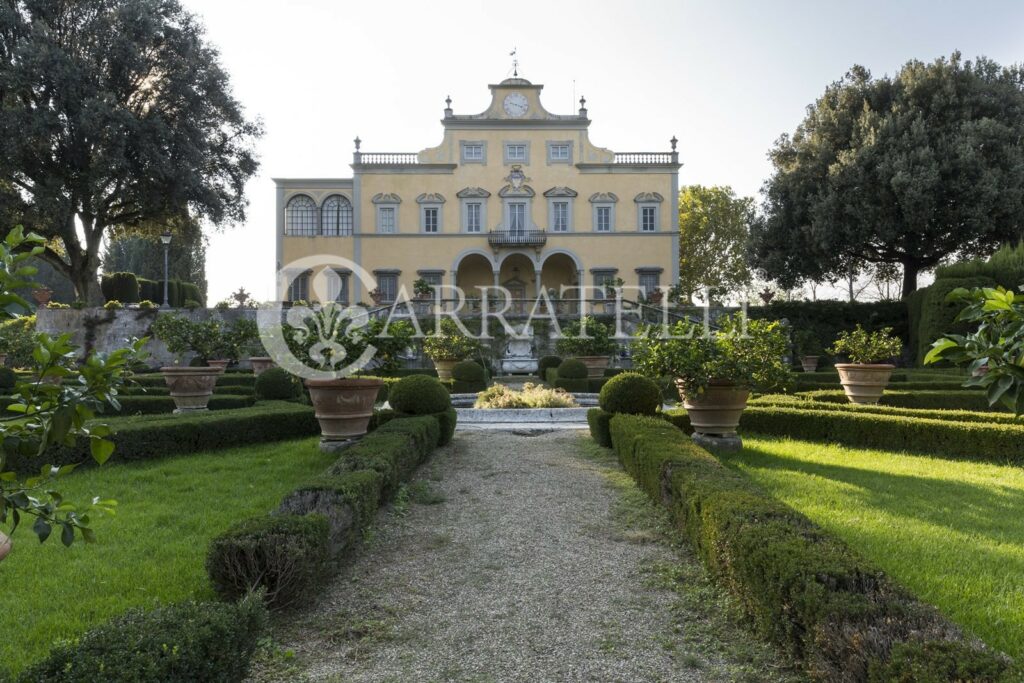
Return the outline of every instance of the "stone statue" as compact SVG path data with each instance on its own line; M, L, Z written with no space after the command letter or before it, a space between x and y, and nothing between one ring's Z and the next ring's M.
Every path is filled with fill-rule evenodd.
M501 362L502 374L535 374L538 369L538 361L535 357L535 349L534 334L532 328L524 324L521 329L515 330L516 334L506 345L504 357Z

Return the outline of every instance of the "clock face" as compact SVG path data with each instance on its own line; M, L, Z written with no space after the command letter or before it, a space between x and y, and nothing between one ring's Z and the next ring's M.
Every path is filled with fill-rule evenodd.
M529 105L527 98L522 93L511 93L504 98L503 105L504 111L509 115L515 117L521 117L527 112Z

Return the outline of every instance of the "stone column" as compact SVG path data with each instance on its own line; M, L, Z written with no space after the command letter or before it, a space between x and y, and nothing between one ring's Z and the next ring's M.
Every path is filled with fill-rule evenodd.
M583 289L586 285L585 278L585 272L582 268L577 271L577 298L581 300L584 296L585 290ZM582 308L586 305L582 301L577 305ZM575 313L578 314L580 311L576 309Z
M535 269L535 294L538 299L541 295L543 290L542 278L541 280L542 273L541 269Z

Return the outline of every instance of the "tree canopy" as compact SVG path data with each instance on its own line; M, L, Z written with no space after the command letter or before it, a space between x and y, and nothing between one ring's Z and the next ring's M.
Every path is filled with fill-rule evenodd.
M229 79L197 20L175 0L14 0L0 4L0 216L10 215L59 245L42 255L71 279L80 298L94 302L99 299L97 272L104 233L115 228L159 227L175 220L204 220L220 225L245 220L244 184L259 168L252 145L263 134L260 122L248 120L231 92Z
M693 296L707 292L716 299L736 292L750 283L751 277L746 250L750 225L754 217L754 204L752 198L736 196L730 187L692 185L682 189L678 201L680 240L680 269L678 287L682 303L690 304Z
M751 248L756 267L786 288L807 280L837 280L851 264L899 264L903 270L903 297L916 290L918 273L952 256L985 254L1020 237L1024 223L1024 73L1020 66L1003 67L986 58L966 62L956 53L928 64L911 60L893 77L874 78L866 68L856 66L808 108L806 117L791 136L783 134L769 153L775 171L764 187L763 215L752 228Z

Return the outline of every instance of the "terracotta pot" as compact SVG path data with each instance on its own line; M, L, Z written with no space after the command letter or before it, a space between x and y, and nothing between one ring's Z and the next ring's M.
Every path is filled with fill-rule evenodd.
M0 562L2 562L10 552L12 549L12 540L2 532L0 532Z
M249 358L254 375L258 376L267 370L277 365L271 357L251 357Z
M207 365L213 368L217 368L223 373L227 368L231 361L228 359L213 359L207 361Z
M712 380L704 392L695 397L686 396L681 379L676 379L676 386L695 432L699 434L713 436L732 436L736 434L742 412L745 408L750 393L749 389L737 387L734 383Z
M600 378L604 376L604 370L608 368L610 361L610 356L578 356L577 359L581 361L587 368L588 372L588 378Z
M460 361L450 360L432 360L433 363L438 374L438 378L443 381L452 380L452 368Z
M895 366L890 364L836 364L836 368L839 374L841 383L850 402L857 404L877 404L884 392Z
M176 406L175 413L181 413L207 410L207 405L214 388L217 378L223 373L223 369L212 367L162 367L161 371Z
M808 373L817 371L819 356L801 356L800 361L804 371Z
M45 288L39 288L32 291L33 298L40 307L44 306L52 299L52 290Z
M325 442L342 441L360 437L366 433L377 396L384 382L378 379L356 378L341 378L324 380L308 379L304 382L309 390L316 417L321 427L321 440Z

